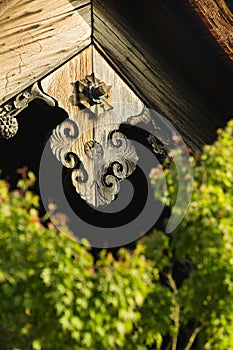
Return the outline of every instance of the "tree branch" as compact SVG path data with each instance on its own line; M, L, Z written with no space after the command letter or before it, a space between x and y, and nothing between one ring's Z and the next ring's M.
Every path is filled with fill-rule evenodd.
M201 327L196 327L192 333L186 346L184 349L185 350L190 350L192 345L193 345L194 341L195 341L196 337L200 331L201 329Z
M173 319L176 332L176 333L172 338L172 350L176 350L177 348L178 335L180 323L180 306L178 298L178 290L174 279L173 278L171 273L169 272L167 275L167 279L170 287L173 293L175 304L173 311Z

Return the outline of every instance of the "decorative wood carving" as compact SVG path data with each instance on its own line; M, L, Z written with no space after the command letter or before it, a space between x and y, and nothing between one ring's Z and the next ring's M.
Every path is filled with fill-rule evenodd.
M57 158L66 168L70 169L72 183L77 193L92 206L97 207L109 204L113 201L120 187L120 181L128 177L136 169L137 157L135 149L131 142L118 130L120 125L127 122L129 115L139 115L143 108L143 104L98 53L93 47L89 47L41 82L44 91L58 101L58 105L67 111L69 118L53 131L51 139L51 150Z
M119 190L119 185L120 181L128 177L135 169L138 158L136 154L135 149L131 142L120 132L116 130L117 124L107 125L103 124L104 128L95 135L95 140L91 139L85 143L80 142L79 135L81 139L85 132L82 128L82 123L68 119L54 130L51 139L51 148L56 157L65 167L73 169L71 173L72 182L80 196L87 202L95 207L102 205L106 205L112 202ZM80 149L80 145L82 149L78 154L75 149ZM80 136L79 133L79 126L80 128Z
M59 125L54 130L50 139L51 150L64 167L71 169L70 174L73 186L78 194L87 202L93 206L97 207L109 204L114 200L120 188L120 182L130 176L136 168L138 158L133 144L119 130L121 123L127 123L134 126L140 123L149 124L157 128L153 123L149 111L93 48L88 48L45 79L41 81L43 92L37 82L1 108L0 113L0 132L2 137L10 138L17 132L18 126L16 117L23 109L27 107L30 101L36 98L42 99L50 105L55 107L55 98L60 106L68 112L69 118ZM154 152L165 157L166 151L155 137L151 135L148 140ZM99 73L103 80L98 79L92 71L92 67Z
M151 117L148 108L144 107L140 113L136 115L128 117L127 121L128 121L129 124L133 126L134 125L138 125L136 124L142 123L149 124L151 121Z
M44 100L48 104L55 107L55 102L53 98L45 94L39 87L38 83L34 83L33 85L24 91L19 94L12 100L7 103L0 108L0 138L8 139L12 137L17 133L18 129L18 122L16 117L23 109L27 108L29 102L33 100L38 98Z
M71 169L70 176L77 193L87 202L93 206L97 207L109 204L113 201L120 188L120 182L132 174L136 167L138 158L133 144L119 130L121 123L127 123L134 126L140 123L151 124L152 129L158 129L158 125L153 125L149 110L144 105L119 77L94 48L89 48L81 53L57 71L53 73L42 81L42 87L49 94L58 100L58 104L68 112L69 118L55 129L50 140L52 151L56 157L66 168ZM167 152L162 143L151 134L147 141L156 155L166 158Z

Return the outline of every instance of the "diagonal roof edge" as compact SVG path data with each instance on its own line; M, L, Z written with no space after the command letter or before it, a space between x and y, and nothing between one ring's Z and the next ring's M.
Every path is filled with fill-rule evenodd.
M0 3L0 57L1 61L0 74L0 105L49 73L60 66L79 52L91 44L91 4L89 0L59 0L53 1L39 0L35 2L23 0L24 1L13 0Z
M131 88L142 100L145 104L160 112L171 121L183 136L189 146L195 149L200 149L203 144L212 142L216 136L217 127L223 127L228 119L232 116L232 104L233 94L232 90L233 76L231 68L226 62L227 55L220 55L215 45L212 45L211 36L203 25L199 15L194 11L192 6L182 0L157 2L150 0L143 2L133 2L129 0L124 1L124 5L116 0L112 0L109 4L108 0L93 0L94 18L94 44Z

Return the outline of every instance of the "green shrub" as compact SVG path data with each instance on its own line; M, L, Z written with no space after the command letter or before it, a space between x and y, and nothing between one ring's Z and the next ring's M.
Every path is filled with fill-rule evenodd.
M172 234L166 235L162 232L155 231L146 241L147 247L147 256L155 261L155 266L160 271L173 294L173 299L175 303L171 316L178 335L178 343L186 336L186 345L177 348L188 350L193 349L229 350L233 348L233 224L233 121L230 121L225 130L218 130L218 140L212 145L205 146L200 159L191 158L194 166L194 188L192 200L187 213L183 221ZM174 170L166 170L169 196L169 203L173 202L173 196L177 191L177 183L175 167ZM176 339L172 336L173 349L176 349ZM183 270L178 274L177 265Z
M219 131L218 140L211 146L206 146L200 160L193 159L195 183L192 201L186 216L177 229L171 234L155 231L138 244L134 252L130 253L124 249L120 249L117 261L104 249L95 265L87 243L78 244L72 238L72 234L67 231L65 235L58 232L52 224L45 228L38 216L38 198L29 189L34 180L33 175L28 172L28 179L21 180L17 190L10 192L4 179L0 181L0 348L5 350L50 349L57 350L108 349L145 350L151 347L158 349L187 350L194 349L229 350L233 349L233 230L232 222L233 212L233 120L224 131ZM175 168L166 172L169 194L169 203L173 203L173 195L178 192Z
M75 242L67 231L65 235L60 233L51 225L46 229L42 224L37 213L38 197L28 190L33 181L33 175L29 173L29 178L20 181L18 190L10 192L4 179L0 181L0 196L1 200L0 217L0 348L6 350L11 349L62 349L129 349L146 349L146 343L153 343L155 339L160 339L158 334L142 328L144 324L144 302L148 295L153 292L158 279L158 270L154 268L152 263L146 259L140 246L131 254L124 249L120 250L118 260L113 259L112 255L103 250L95 266L86 241L82 245Z

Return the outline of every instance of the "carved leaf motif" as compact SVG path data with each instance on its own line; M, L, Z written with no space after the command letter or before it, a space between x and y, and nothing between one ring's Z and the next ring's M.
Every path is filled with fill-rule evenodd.
M76 123L72 120L68 119L64 121L64 122L57 126L57 127L53 132L50 139L50 145L53 153L56 157L64 166L68 168L72 168L76 165L78 157L71 152L70 153L71 147L72 145L78 136L79 134L79 130Z
M135 149L131 141L126 138L118 129L120 125L119 118L116 123L114 111L105 112L104 116L100 115L93 117L89 110L81 111L77 114L66 120L53 131L50 141L52 152L61 163L66 167L71 169L71 179L77 193L87 202L95 207L110 204L115 198L120 188L120 182L132 174L136 167L138 159Z

